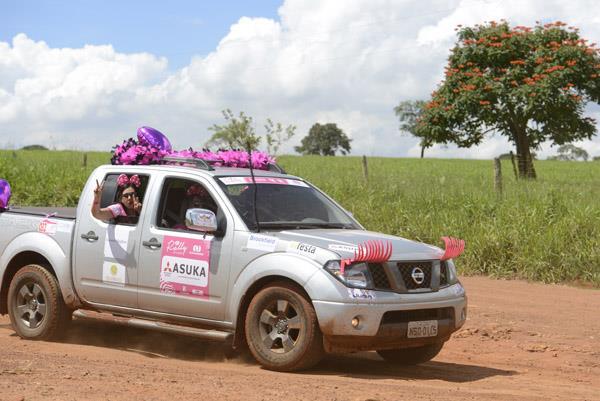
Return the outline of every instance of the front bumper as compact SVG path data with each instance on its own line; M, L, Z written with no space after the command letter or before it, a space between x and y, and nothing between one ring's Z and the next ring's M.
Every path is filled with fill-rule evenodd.
M461 285L458 283L436 292L413 294L401 294L373 291L374 299L360 303L350 303L313 300L320 327L325 339L326 349L331 352L342 352L375 349L411 347L446 341L454 331L458 330L465 322L467 313L467 298ZM416 338L407 338L408 321L438 320L438 333L436 337ZM358 325L353 326L352 319L358 319Z

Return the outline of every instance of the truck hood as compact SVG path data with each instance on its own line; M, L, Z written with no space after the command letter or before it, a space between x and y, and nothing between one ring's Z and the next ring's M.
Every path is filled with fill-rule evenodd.
M444 251L437 247L403 238L364 230L330 229L304 229L302 230L288 230L275 232L271 231L268 235L276 237L281 241L293 243L307 244L327 250L332 253L331 257L348 258L354 256L354 251L358 245L368 241L379 240L386 242L390 242L392 246L392 255L390 260L426 260L439 259Z

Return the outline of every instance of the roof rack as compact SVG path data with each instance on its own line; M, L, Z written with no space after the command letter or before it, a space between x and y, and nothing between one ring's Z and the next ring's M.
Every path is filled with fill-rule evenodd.
M268 171L274 172L282 174L286 174L286 172L281 166L276 163L268 163L267 168L268 166Z
M190 166L210 171L215 170L206 160L195 158L185 158L173 156L167 156L162 159L164 165L165 164L176 163L183 166Z
M177 164L183 166L189 166L198 168L202 169L213 172L214 168L211 164L222 162L222 160L207 160L196 158L189 158L173 156L167 156L162 159L162 164ZM286 174L286 171L279 165L275 163L267 163L267 171L273 172L281 174Z

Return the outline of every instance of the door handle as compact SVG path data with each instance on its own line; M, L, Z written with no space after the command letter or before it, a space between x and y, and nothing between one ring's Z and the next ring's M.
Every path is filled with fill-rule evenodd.
M99 238L95 233L94 231L90 231L86 234L81 234L81 238L86 240L89 242L94 242L98 240Z
M161 247L161 245L156 238L152 238L148 241L144 241L143 240L142 245L150 249L157 249Z

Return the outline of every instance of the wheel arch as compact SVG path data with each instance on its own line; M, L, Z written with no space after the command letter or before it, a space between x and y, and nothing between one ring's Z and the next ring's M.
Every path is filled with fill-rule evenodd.
M236 320L233 345L237 348L246 346L245 331L245 327L244 322L246 318L248 307L250 303L256 294L263 289L275 283L284 283L289 284L296 288L301 295L309 302L312 304L311 298L301 284L288 277L280 275L269 275L261 278L253 283L243 295L240 301Z
M8 289L11 280L15 273L22 267L31 264L40 264L47 268L49 272L55 276L59 283L61 293L66 304L73 306L77 306L79 302L73 287L71 275L71 263L70 255L66 255L55 239L44 234L29 232L14 238L12 242L8 244L0 258L0 272L1 276L0 293L0 314L7 314L7 303Z
M12 279L19 269L27 265L34 264L44 266L52 275L56 277L56 273L47 258L37 252L29 251L23 251L14 256L7 265L2 278L2 284L0 288L0 314L4 314L8 313L8 304L7 300L8 296L8 290Z

